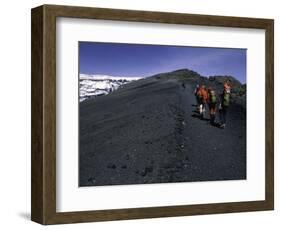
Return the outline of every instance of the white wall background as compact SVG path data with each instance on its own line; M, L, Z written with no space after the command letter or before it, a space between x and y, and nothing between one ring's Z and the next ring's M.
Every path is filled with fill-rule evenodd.
M281 201L279 196L281 189L280 176L281 172L280 155L281 146L279 141L281 124L278 118L281 114L280 96L277 91L281 81L279 77L281 73L280 62L281 19L279 1L273 0L254 1L236 0L227 1L219 0L207 0L203 1L197 0L141 0L137 1L123 0L81 0L77 1L63 0L42 0L22 1L12 0L8 1L2 1L0 9L0 64L0 101L1 105L0 120L0 132L1 136L0 147L0 181L1 185L0 194L0 229L43 229L44 227L30 221L30 141L30 31L30 9L41 4L61 4L99 7L133 9L140 10L167 11L189 13L270 18L275 18L275 92L276 97L275 106L275 188L276 199L274 211L200 216L121 221L52 226L47 228L54 229L93 229L144 229L148 228L165 229L177 228L202 229L255 229L260 228L277 229L281 222Z

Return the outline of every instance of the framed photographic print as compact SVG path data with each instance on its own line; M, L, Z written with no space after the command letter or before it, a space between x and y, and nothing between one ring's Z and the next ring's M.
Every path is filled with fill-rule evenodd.
M43 5L32 10L32 211L31 219L42 224L53 224L176 216L267 210L273 210L274 206L274 65L273 19L264 19L153 12L51 5Z

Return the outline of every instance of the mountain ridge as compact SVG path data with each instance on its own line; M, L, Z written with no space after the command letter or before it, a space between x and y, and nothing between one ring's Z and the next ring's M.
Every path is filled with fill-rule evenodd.
M201 75L197 72L186 68L176 70L157 74L147 77L132 77L120 76L100 75L96 75L80 74L80 100L81 102L87 99L92 98L99 96L106 95L116 90L120 87L122 87L126 84L141 80L144 81L147 79L168 80L177 79L185 83L190 81L194 84L204 85L213 87L216 90L221 90L222 85L225 81L229 81L232 87L232 93L235 99L239 97L246 97L246 84L243 84L237 79L233 76L229 75L214 75L206 77ZM242 102L246 100L246 98L242 98Z
M197 181L232 180L246 179L246 107L239 101L234 98L229 109L227 127L223 130L209 124L208 117L204 120L199 119L195 112L196 102L193 92L197 84L214 85L219 93L223 90L223 85L218 82L185 70L181 70L174 73L164 74L164 73L145 78L125 84L107 95L86 100L79 104L79 186L90 186L132 184L163 183Z

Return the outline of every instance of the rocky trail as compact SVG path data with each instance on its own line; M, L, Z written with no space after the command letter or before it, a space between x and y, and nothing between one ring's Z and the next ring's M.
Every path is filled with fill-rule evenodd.
M196 113L195 100L193 93L195 81L187 80L177 77L169 76L169 78L157 77L148 78L131 83L120 89L108 95L80 103L80 125L79 186L88 186L157 183L226 180L246 179L246 112L244 106L234 103L230 106L227 126L224 130L210 125L208 119L201 120Z

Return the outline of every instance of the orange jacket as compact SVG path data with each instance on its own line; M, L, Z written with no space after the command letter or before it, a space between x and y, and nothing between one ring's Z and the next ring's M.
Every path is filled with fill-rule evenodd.
M198 96L202 98L204 103L206 103L208 99L208 93L206 89L202 88L200 88L198 92Z

